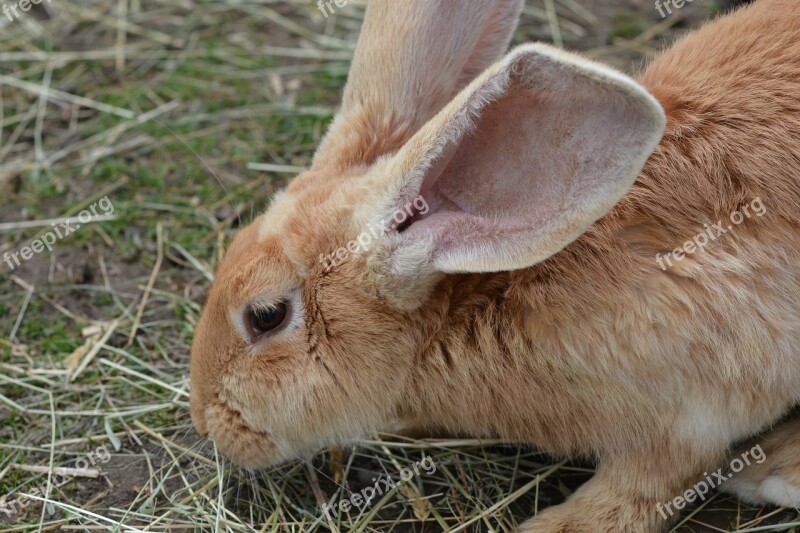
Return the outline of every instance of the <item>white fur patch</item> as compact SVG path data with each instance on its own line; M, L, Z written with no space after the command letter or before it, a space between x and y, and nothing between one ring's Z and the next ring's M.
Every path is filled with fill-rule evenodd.
M749 479L733 477L720 487L726 492L734 494L743 500L758 505L776 505L782 507L796 508L800 507L800 487L794 486L780 476L774 475L759 483Z
M712 448L717 446L721 443L728 443L738 435L739 431L732 427L731 421L726 418L726 414L717 410L704 399L696 399L684 407L678 418L678 425L677 429L682 438L688 441L698 441L702 444L706 443Z
M759 491L763 496L766 501L785 507L800 507L800 488L792 485L780 476L769 476L761 485Z

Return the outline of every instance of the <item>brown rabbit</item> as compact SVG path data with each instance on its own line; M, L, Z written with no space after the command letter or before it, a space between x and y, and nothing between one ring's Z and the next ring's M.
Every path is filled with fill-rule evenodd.
M539 532L647 532L664 530L669 524L656 507L680 496L723 461L736 442L768 430L800 402L800 11L795 0L761 0L688 36L652 64L638 83L606 67L544 45L523 45L496 62L507 46L521 10L521 0L429 1L371 0L340 110L309 169L274 199L268 211L236 236L219 269L197 329L191 356L191 407L194 425L240 465L263 467L368 435L399 421L421 427L529 443L559 456L597 458L598 473L565 503L545 510L521 529ZM759 467L741 471L729 488L756 502L800 505L800 423L792 420L765 437L767 458Z

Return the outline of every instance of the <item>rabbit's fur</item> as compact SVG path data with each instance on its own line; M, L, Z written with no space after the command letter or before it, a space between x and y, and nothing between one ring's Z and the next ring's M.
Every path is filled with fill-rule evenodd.
M795 0L760 0L688 36L653 62L638 84L613 71L541 45L521 47L493 65L507 45L521 6L518 0L477 0L472 3L371 0L341 111L309 169L275 197L268 211L236 236L218 270L191 349L192 415L196 426L239 464L258 468L351 440L402 421L416 426L530 444L558 455L597 458L598 473L565 503L545 510L522 529L546 532L650 532L668 528L655 506L674 499L722 462L735 443L765 430L767 462L743 473L728 487L754 502L800 505L800 423L791 419L771 434L768 430L800 402L800 209L800 17ZM383 222L420 192L431 210L393 227L328 270L320 259L357 238L368 224ZM656 260L742 207L758 199L765 210L663 270ZM276 333L253 341L244 325L251 302L288 302L290 314Z

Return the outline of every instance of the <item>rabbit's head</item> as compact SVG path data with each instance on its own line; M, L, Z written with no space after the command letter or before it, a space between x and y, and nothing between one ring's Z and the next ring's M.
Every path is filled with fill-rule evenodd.
M405 416L404 406L418 355L445 324L420 319L438 304L434 291L447 275L519 270L543 261L577 238L625 194L663 133L664 117L659 104L632 80L614 71L544 45L522 45L495 64L507 46L521 9L521 0L482 0L469 3L371 0L340 110L309 169L274 198L268 210L235 238L219 268L196 331L191 356L191 411L196 428L216 440L222 451L244 466L261 467L363 436Z

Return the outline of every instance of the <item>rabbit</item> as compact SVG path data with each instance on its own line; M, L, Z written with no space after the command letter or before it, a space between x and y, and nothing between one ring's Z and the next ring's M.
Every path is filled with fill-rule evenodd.
M504 439L566 457L596 460L596 474L563 503L542 510L519 529L534 532L656 532L666 530L679 513L665 519L656 507L674 500L725 461L742 441L762 435L769 443L764 464L741 472L729 490L761 504L800 505L800 423L787 416L800 401L800 15L795 0L758 0L693 32L655 59L637 80L583 57L540 43L524 44L506 53L522 7L522 0L451 2L370 0L339 110L307 170L272 198L266 211L236 235L221 261L196 328L190 356L191 416L198 432L213 439L223 454L244 467L262 468L353 441L400 423L426 430Z

